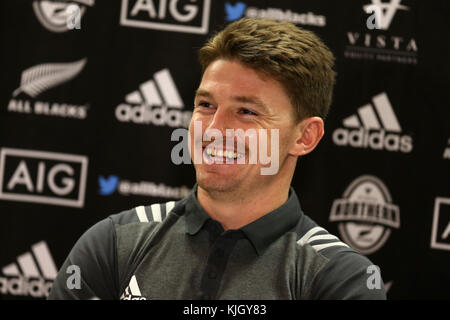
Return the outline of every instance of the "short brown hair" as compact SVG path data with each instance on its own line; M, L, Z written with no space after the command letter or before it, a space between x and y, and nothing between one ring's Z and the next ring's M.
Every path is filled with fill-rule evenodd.
M257 71L273 77L281 83L289 97L295 109L297 120L301 120L307 117L318 116L325 118L331 104L333 88L335 81L335 73L332 69L334 62L334 56L328 48L314 33L300 28L288 22L279 22L267 19L254 19L244 18L230 24L224 29L211 38L199 51L199 60L204 72L210 63L220 58L236 60Z

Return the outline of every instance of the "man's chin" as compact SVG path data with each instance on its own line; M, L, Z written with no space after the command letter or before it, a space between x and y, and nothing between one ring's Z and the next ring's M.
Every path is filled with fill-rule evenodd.
M199 187L208 192L232 192L236 190L238 186L238 182L230 179L214 179L210 177L207 178L197 177L197 183Z

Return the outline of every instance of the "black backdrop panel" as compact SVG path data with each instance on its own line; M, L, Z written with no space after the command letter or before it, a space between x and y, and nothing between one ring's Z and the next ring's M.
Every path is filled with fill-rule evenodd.
M196 52L208 37L231 21L244 17L265 17L291 21L318 34L335 54L338 77L324 138L313 153L299 160L293 183L306 213L328 230L367 256L380 267L390 299L410 299L449 298L450 236L450 110L448 102L449 66L447 59L450 54L447 42L449 6L447 1L377 0L346 1L316 0L301 1L135 0L102 1L98 0L66 1L17 0L1 2L1 40L2 45L0 107L0 239L4 245L0 251L0 299L42 299L47 295L57 270L76 241L87 228L109 215L140 205L179 199L186 195L195 182L192 165L174 165L169 154L177 142L171 141L172 131L186 126L190 118L195 90L202 78ZM377 28L371 29L369 4L381 7ZM79 29L72 23L69 6L80 9Z

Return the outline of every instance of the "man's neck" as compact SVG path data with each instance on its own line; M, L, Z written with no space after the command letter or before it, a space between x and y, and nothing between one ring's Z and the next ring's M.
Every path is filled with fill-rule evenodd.
M213 219L221 223L225 230L232 229L238 229L258 219L268 213L276 209L285 203L288 198L290 185L275 188L271 187L261 189L257 191L253 191L251 196L246 197L240 194L240 196L224 194L224 192L209 192L203 189L199 186L197 190L197 198L200 204L209 215Z

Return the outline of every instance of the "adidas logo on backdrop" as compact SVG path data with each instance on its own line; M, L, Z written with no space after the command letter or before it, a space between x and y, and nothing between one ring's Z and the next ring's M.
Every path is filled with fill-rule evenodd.
M359 107L357 114L348 117L343 120L343 124L345 128L338 128L333 132L332 137L334 143L339 146L348 146L358 148L369 148L375 150L387 150L387 151L408 153L412 151L413 147L412 137L408 135L402 135L402 130L386 93L384 92L377 95L372 98L373 105L369 104Z
M44 241L32 245L32 252L27 252L17 257L18 264L12 263L2 268L2 274L6 277L0 277L0 295L29 296L37 298L44 298L49 295L53 282L57 275L57 270L47 245Z
M182 127L188 127L192 115L192 111L182 111L184 104L179 94L174 82L168 69L166 68L155 73L154 78L143 83L139 86L139 90L133 91L125 97L126 103L121 104L116 108L115 113L117 119L122 122L131 122L141 124L151 124L159 126Z

